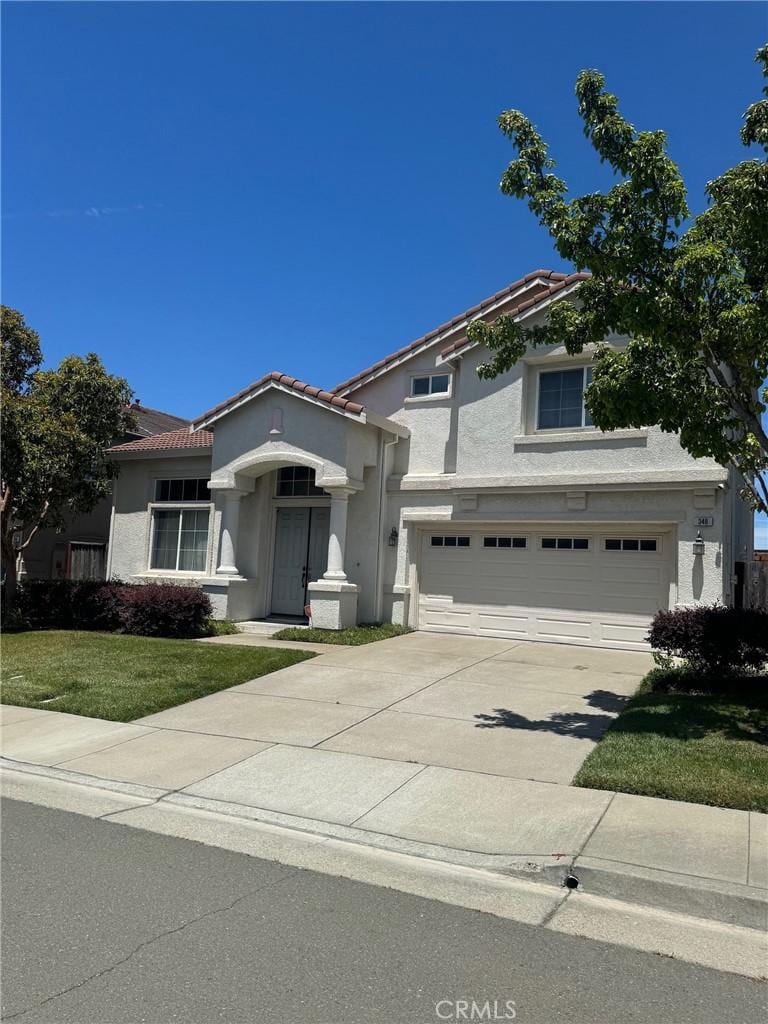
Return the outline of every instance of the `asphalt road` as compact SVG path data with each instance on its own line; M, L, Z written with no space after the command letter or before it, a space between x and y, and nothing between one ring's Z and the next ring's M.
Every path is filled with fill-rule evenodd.
M766 988L756 982L655 956L564 935L416 897L34 805L5 801L2 808L3 1020L89 1024L214 1024L437 1024L442 1020L516 1020L524 1024L689 1024L762 1024L766 1019ZM471 1016L473 999L484 1016Z

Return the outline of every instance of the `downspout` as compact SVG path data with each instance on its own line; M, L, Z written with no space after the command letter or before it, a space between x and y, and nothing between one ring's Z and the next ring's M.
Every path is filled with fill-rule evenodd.
M110 523L107 550L106 580L110 580L112 576L113 546L113 542L115 525L115 516L117 493L117 475L113 478L112 485L112 503L110 517Z
M385 434L383 430L380 435L379 448L379 482L378 541L376 555L375 588L374 621L381 621L383 602L382 565L384 544L383 527L386 499L386 481L388 474L388 464L390 457L389 449L399 442L400 437L392 434L393 440L385 442Z

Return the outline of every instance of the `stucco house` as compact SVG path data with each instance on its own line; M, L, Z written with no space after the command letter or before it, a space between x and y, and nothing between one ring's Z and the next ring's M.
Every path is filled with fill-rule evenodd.
M574 359L558 348L532 350L512 371L492 381L479 380L476 369L487 353L466 338L469 321L509 313L532 324L545 317L551 304L576 295L584 274L537 270L326 392L279 372L268 374L180 429L118 445L111 452L122 465L114 496L108 574L135 580L167 579L200 586L210 595L217 615L240 620L301 616L309 604L314 625L330 628L383 619L428 630L642 649L649 619L660 608L702 601L734 601L737 565L752 559L752 517L739 498L736 475L709 460L694 460L673 436L653 427L602 433L592 426L582 398L590 375L590 353Z

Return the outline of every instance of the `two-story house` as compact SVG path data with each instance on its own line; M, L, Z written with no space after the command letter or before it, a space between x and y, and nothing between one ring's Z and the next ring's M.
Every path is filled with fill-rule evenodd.
M739 498L736 476L712 461L692 459L673 436L653 427L602 433L593 427L583 401L590 376L590 353L573 359L557 348L531 350L509 373L487 382L475 372L487 353L466 338L467 323L508 313L532 324L544 318L551 303L576 296L584 275L538 270L326 392L281 373L270 373L180 429L116 446L111 452L122 464L115 491L108 573L132 580L168 579L201 586L211 597L217 614L238 620L301 616L310 605L313 624L329 628L382 619L429 630L632 648L643 646L649 620L657 609L701 601L733 600L736 564L751 559L752 517Z

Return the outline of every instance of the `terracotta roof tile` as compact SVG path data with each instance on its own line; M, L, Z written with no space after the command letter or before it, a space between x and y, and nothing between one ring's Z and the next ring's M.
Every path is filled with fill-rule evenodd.
M274 370L234 395L210 409L193 421L193 427L204 422L214 415L221 413L256 391L273 382L323 402L352 414L358 414L364 411L364 405L339 397L333 393L316 388L295 378Z
M380 360L334 387L333 394L351 390L366 378L423 346L442 333L458 324L475 316L493 304L510 295L531 282L539 279L554 282L553 286L542 289L539 293L542 297L544 292L551 293L553 288L557 289L575 281L587 278L588 274L569 274L546 269L537 269L527 274L493 295L452 318L404 347ZM457 349L467 343L466 338L456 345ZM451 346L443 352L453 350Z
M113 452L132 452L174 450L188 448L211 448L213 443L213 433L206 431L198 431L193 434L188 427L183 429L157 434L111 447L108 451Z

